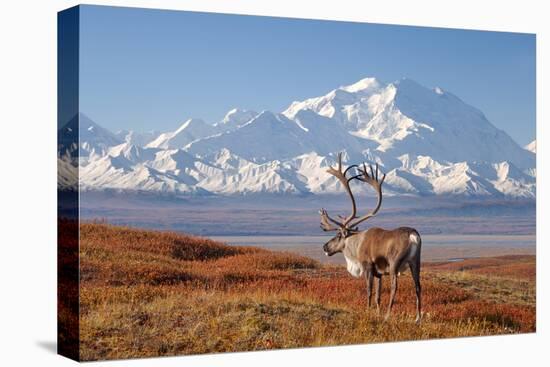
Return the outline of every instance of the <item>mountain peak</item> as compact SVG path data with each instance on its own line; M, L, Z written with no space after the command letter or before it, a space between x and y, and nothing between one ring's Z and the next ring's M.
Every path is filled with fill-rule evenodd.
M257 126L269 126L273 127L286 125L287 126L294 125L298 127L299 125L293 120L288 119L284 114L276 113L266 110L264 110L249 121L241 126L243 128L254 128Z
M191 142L198 139L213 135L216 131L215 127L206 123L205 121L201 119L192 118L185 121L176 131L161 134L154 140L147 144L146 147L167 149L182 148Z
M243 109L234 108L229 111L225 115L221 122L215 125L223 128L223 130L234 129L239 127L251 120L259 114L254 111Z
M208 125L204 120L196 118L191 118L187 120L175 131L176 134L195 125L195 126L199 126Z
M343 90L350 93L354 93L371 90L380 88L381 84L376 78L372 77L368 77L360 80L350 85L344 86L338 89Z
M264 110L255 117L249 122L268 121L273 121L275 120L279 121L278 114L276 114L272 112L267 110Z
M425 91L428 90L429 92L429 88L427 88L416 81L412 79L407 77L404 77L392 83L400 89L404 89L404 88L412 90L412 91L417 90Z

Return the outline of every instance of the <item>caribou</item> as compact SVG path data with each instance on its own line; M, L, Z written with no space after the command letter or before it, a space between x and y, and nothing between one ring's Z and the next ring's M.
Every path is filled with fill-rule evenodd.
M321 220L321 228L325 231L336 231L336 235L323 245L323 250L328 257L341 252L346 260L348 272L355 277L365 276L367 292L367 308L371 307L373 280L377 279L375 298L377 311L380 312L380 300L383 275L389 275L391 286L389 302L385 319L389 319L394 302L398 286L398 276L409 267L414 282L416 294L416 324L420 323L421 317L421 296L420 273L421 237L416 229L408 227L401 227L391 230L374 227L361 231L357 228L359 224L375 216L378 212L382 203L382 188L386 175L379 176L379 168L377 163L375 170L370 164L368 172L366 164L349 166L344 170L342 166L342 153L338 157L338 168L329 167L327 172L337 178L347 193L351 201L351 213L346 216L340 216L336 219L330 217L324 208L320 210ZM374 209L362 216L358 217L356 202L350 184L353 180L370 185L377 192L377 203Z

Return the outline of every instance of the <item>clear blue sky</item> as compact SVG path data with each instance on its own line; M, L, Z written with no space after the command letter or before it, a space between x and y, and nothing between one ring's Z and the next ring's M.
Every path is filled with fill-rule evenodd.
M535 36L526 34L454 30L355 23L228 15L111 7L85 6L81 8L81 59L80 109L101 125L113 131L121 129L148 130L172 130L189 117L199 117L211 122L219 121L230 108L237 107L256 110L283 111L292 101L321 95L339 86L349 84L370 75L388 83L406 76L428 87L440 86L483 111L491 122L508 133L522 146L535 138Z

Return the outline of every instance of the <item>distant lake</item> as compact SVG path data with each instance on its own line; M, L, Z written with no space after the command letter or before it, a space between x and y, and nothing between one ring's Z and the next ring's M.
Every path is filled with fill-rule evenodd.
M334 215L348 213L349 205L342 194L332 197L321 196L295 197L278 196L269 198L259 197L224 197L176 199L172 198L149 198L145 195L108 195L104 193L86 192L80 196L80 215L83 220L102 219L114 224L143 228L184 232L204 236L226 236L231 241L238 236L259 236L253 238L260 239L264 236L295 236L292 244L303 245L314 241L324 234L319 227L318 209L322 207L329 208ZM423 236L432 235L444 236L453 235L459 236L450 238L436 237L432 238L444 244L452 244L456 241L476 244L478 239L459 235L487 236L482 241L504 243L516 241L534 243L534 236L530 241L523 238L511 237L507 240L501 237L493 238L488 236L515 236L534 235L536 231L536 209L534 201L493 201L477 199L464 199L435 197L423 198L386 198L382 212L367 223L365 227L395 228L401 226L415 227ZM361 207L364 211L371 203L365 197ZM300 236L314 236L311 240ZM288 241L283 238L279 243L284 244ZM250 243L248 239L242 238L243 242ZM270 242L279 237L270 237ZM266 245L263 241L255 245Z
M495 256L519 254L536 254L536 235L422 235L422 261L454 261L460 259L484 256ZM250 246L255 246L277 251L288 251L298 253L324 262L335 263L343 263L342 255L335 255L327 258L322 251L322 246L331 236L208 236L211 238L231 245Z

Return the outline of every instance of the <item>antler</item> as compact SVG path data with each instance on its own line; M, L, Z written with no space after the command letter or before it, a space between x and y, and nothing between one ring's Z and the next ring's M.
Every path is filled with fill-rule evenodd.
M327 169L328 173L336 177L340 182L347 192L351 200L352 206L352 211L350 215L346 217L341 217L342 221L338 221L330 217L325 209L320 210L321 218L321 228L326 231L337 230L343 228L348 228L348 223L356 217L356 203L350 187L350 183L353 179L357 179L360 175L351 176L348 179L347 174L352 168L358 168L358 165L352 165L343 170L342 165L342 153L338 153L338 168L336 169L331 166ZM339 226L335 228L332 224Z
M341 229L345 229L349 231L357 230L357 226L364 221L376 215L381 206L382 200L382 185L386 177L385 173L379 180L379 168L377 163L375 171L370 164L370 176L365 163L363 163L363 169L356 165L351 165L344 170L342 167L342 153L338 153L338 167L337 169L330 166L327 170L328 173L336 177L340 182L350 197L352 208L350 215L346 217L339 216L341 221L336 220L330 217L325 209L321 209L319 212L321 216L321 228L325 231L333 231ZM378 197L377 205L372 211L356 220L356 202L350 186L350 181L357 179L370 185L376 190ZM348 172L355 168L360 173L350 177L347 177Z
M382 185L386 177L384 173L379 180L379 168L377 163L374 171L372 165L369 165L370 171L370 176L365 163L363 163L363 169L357 168L360 173L357 177L357 179L370 185L376 190L378 198L376 207L372 211L365 215L359 218L350 225L350 227L355 227L359 224L368 219L376 215L380 208L382 203Z
M334 231L339 229L343 226L342 225L341 223L336 221L329 217L327 212L324 208L319 211L319 213L321 216L321 225L320 225L324 232L325 231ZM336 226L332 225L336 223Z

